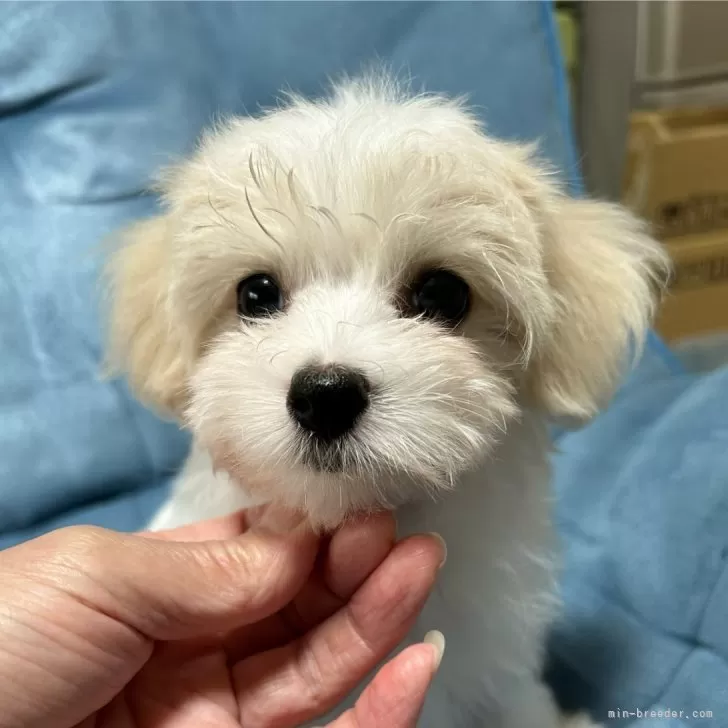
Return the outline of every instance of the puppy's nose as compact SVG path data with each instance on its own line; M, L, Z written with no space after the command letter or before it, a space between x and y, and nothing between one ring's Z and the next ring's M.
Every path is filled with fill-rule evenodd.
M345 434L352 429L357 419L368 406L370 385L364 375L353 369L336 365L327 366L308 366L299 370L292 378L287 399L287 406L293 418L304 428L324 440L333 440Z

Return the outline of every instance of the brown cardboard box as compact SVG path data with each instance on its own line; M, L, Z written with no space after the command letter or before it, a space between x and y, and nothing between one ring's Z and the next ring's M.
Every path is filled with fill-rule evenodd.
M666 245L674 261L675 276L657 322L658 331L669 340L728 329L728 108L722 109L673 110L638 112L632 115L624 193L624 200L635 212L652 223L655 233Z
M624 197L625 203L654 224L656 233L663 239L728 227L728 108L722 109L671 110L633 113L631 120Z
M657 329L668 341L714 332L728 330L728 230L720 230L712 233L669 239L666 244L674 263L674 275L672 284L663 304L657 320Z

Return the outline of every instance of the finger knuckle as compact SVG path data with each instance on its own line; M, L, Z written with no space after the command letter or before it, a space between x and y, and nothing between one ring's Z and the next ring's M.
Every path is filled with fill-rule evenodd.
M328 659L321 654L311 650L300 652L297 660L300 683L299 689L306 705L309 710L316 710L327 703L327 693L324 687L326 683L326 671L324 664L331 668L335 663L335 655L329 655Z
M70 526L52 532L40 538L36 543L26 568L31 571L37 579L45 579L48 583L61 584L67 588L89 579L95 579L108 572L110 552L114 550L109 548L113 541L113 534L101 528L86 526Z
M265 578L270 574L270 566L264 549L256 542L241 544L243 543L219 542L209 543L209 548L200 552L201 568L208 572L208 576L212 577L212 582L220 585L221 590L220 596L235 602L248 601L265 582Z
M89 526L71 526L59 530L52 535L54 550L55 554L74 561L85 566L92 566L106 553L111 539L109 533L103 529Z

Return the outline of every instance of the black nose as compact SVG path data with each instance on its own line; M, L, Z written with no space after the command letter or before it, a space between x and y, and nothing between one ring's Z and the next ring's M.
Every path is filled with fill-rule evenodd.
M341 366L332 365L324 367L308 366L300 369L292 378L287 400L288 409L295 420L304 428L325 440L334 440L351 430L357 419L366 409L369 399L369 384L366 378L358 371Z

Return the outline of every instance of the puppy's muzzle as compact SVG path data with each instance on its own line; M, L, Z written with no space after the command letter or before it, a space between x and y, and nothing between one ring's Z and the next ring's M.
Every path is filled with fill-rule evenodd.
M287 407L292 417L300 427L310 433L321 443L330 443L350 432L369 404L370 385L364 375L357 370L337 365L318 366L309 365L299 370L292 378L287 399Z

